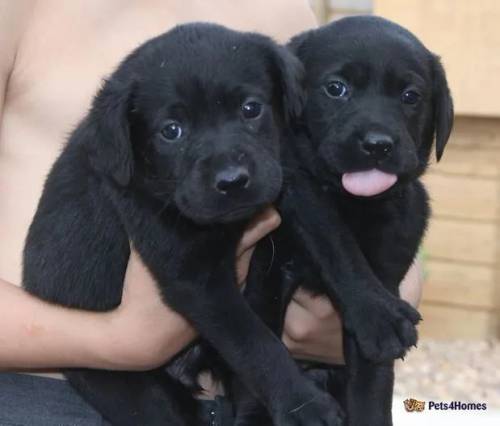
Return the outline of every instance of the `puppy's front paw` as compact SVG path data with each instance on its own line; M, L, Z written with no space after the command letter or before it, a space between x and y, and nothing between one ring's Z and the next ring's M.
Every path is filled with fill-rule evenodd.
M410 347L417 344L417 333L416 326L421 319L420 313L405 301L389 294L373 294L355 309L345 313L344 325L347 331L353 334L363 356L370 361L377 363L402 358Z
M340 426L344 425L344 416L342 410L336 401L329 394L317 391L312 398L305 400L297 406L287 410L276 417L274 421L275 425L280 426Z

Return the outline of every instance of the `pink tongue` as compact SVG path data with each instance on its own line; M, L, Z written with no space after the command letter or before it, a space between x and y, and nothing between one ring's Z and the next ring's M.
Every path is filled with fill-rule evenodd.
M397 180L397 176L395 175L386 173L376 169L372 169L367 171L348 173L343 174L342 179L342 183L345 190L354 195L361 196L373 196L381 193L385 191L395 184Z

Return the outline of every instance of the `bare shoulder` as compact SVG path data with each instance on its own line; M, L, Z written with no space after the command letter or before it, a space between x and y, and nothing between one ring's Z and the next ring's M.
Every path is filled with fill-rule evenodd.
M3 99L3 92L5 81L13 67L16 54L17 47L29 15L31 11L33 2L32 0L0 0L0 26L1 30L0 43L0 52L3 52L0 56L0 95Z

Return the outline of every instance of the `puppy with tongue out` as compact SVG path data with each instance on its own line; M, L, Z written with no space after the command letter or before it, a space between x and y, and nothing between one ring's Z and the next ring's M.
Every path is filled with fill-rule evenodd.
M349 193L353 195L368 197L379 195L389 189L397 182L398 178L396 174L392 173L388 173L376 168L372 168L367 170L348 172L342 174L342 187ZM359 149L364 152L367 157L374 160L379 163L391 156L394 143L392 138L386 135L377 133L368 133L361 144Z
M269 257L274 259L266 288L272 288L281 278L283 295L273 300L284 300L280 316L295 288L300 285L329 296L342 316L346 367L324 372L330 383L337 383L334 392L342 394L349 425L391 426L391 406L393 379L393 360L403 355L417 340L416 325L421 317L415 309L399 298L399 285L413 261L424 233L429 215L428 196L419 178L426 169L434 145L437 159L441 158L452 128L453 106L444 71L438 59L412 34L398 25L378 17L350 17L294 37L288 46L304 64L307 102L303 114L283 152L286 185L279 206L284 221L274 239L273 252L264 257L267 269ZM338 389L340 383L347 383L345 389Z

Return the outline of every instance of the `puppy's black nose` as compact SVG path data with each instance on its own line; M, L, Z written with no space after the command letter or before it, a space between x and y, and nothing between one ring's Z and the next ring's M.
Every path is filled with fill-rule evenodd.
M371 133L367 133L361 143L361 147L362 151L369 155L377 160L382 160L390 156L392 153L394 145L394 141L392 137L386 134L370 132Z
M217 173L215 177L215 187L218 192L225 194L229 192L233 192L245 188L249 185L250 180L249 173L247 168L242 166L231 166Z

